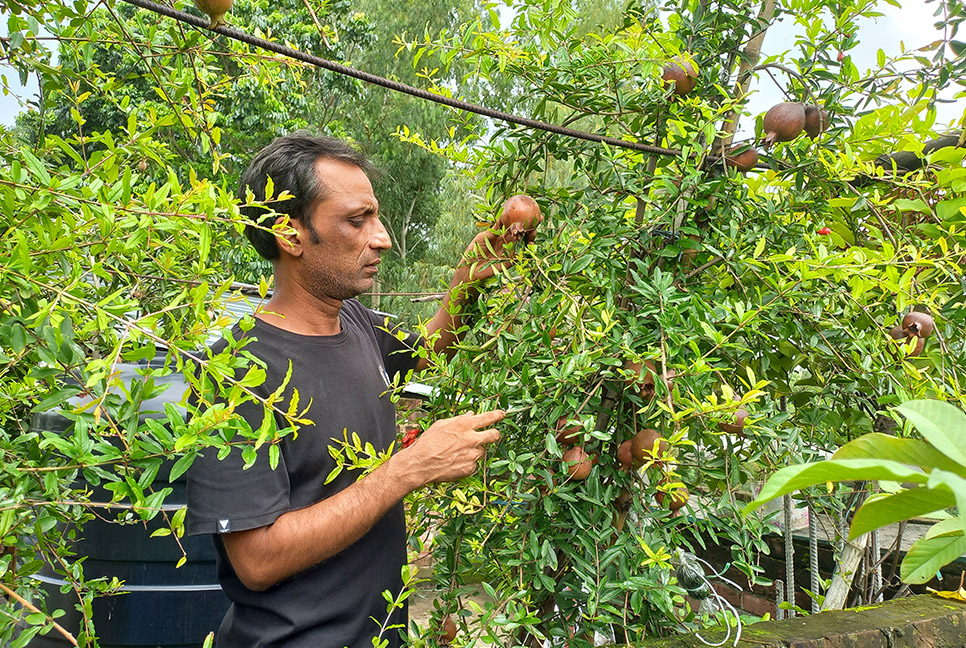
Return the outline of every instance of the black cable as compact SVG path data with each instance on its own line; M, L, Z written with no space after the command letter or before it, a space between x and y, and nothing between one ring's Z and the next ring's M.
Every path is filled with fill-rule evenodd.
M566 136L652 154L679 157L682 152L678 150L631 142L559 126L479 106L460 100L448 98L320 58L265 39L259 38L233 28L222 26L211 30L224 36L291 58L372 84L461 110L478 114L502 121ZM128 3L197 27L207 29L209 21L148 0L122 0Z

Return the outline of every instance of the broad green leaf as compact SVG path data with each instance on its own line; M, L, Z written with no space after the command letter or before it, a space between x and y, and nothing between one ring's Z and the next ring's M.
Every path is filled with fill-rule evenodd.
M848 443L835 452L831 459L883 459L920 467L927 471L937 467L966 477L966 467L960 465L950 459L931 445L919 439L903 438L877 433L869 433Z
M950 488L955 497L957 506L960 512L966 511L966 479L955 474L937 469L931 473L927 484L930 489L937 489L944 487ZM961 515L962 527L963 531L966 532L966 516Z
M868 500L855 512L850 531L850 538L856 538L870 531L887 525L951 507L957 504L954 495L948 488L940 487L933 489L919 487Z
M913 584L921 584L933 579L940 568L958 558L966 553L966 538L960 530L956 532L918 540L910 548L902 562L900 570L900 577L903 582Z
M777 472L768 479L756 499L747 505L743 511L746 515L756 508L777 497L808 487L829 482L868 480L892 480L902 482L926 483L930 477L922 471L896 462L884 460L857 459L830 460L787 467Z
M932 525L927 531L924 537L926 538L930 538L951 533L959 533L961 530L960 526L962 523L958 517L952 517L940 521Z
M951 404L936 400L914 400L906 402L895 408L911 422L929 443L957 463L966 466L966 414Z

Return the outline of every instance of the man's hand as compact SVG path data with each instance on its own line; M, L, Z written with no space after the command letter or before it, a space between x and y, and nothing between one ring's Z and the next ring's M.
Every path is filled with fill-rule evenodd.
M504 410L495 410L478 414L468 413L434 422L409 448L400 453L399 459L406 458L417 481L424 484L459 480L472 474L476 471L479 460L485 456L485 446L498 441L501 434L492 426L506 417Z

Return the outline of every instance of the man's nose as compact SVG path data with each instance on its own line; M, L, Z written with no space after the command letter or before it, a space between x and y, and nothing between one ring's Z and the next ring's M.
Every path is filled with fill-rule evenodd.
M377 218L375 222L374 230L370 240L370 248L382 250L389 250L392 245L391 238L382 220Z

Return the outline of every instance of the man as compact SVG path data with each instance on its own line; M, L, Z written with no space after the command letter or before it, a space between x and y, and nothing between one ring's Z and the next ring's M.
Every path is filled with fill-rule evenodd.
M265 363L266 381L254 391L264 398L284 384L285 404L297 390L301 407L309 406L303 417L313 422L281 440L277 467L272 470L268 443L261 447L255 463L246 469L238 447L220 462L212 451L198 458L190 470L188 486L188 533L214 535L221 586L233 603L214 642L218 648L273 646L327 648L371 646L383 623L406 623L405 609L388 617L384 591L396 597L402 589L400 569L406 560L406 534L402 500L408 493L430 483L462 479L474 472L486 446L500 438L493 426L505 416L502 411L470 413L433 423L411 447L398 452L360 481L355 471L344 471L328 484L324 483L335 464L327 449L332 439L355 433L384 452L396 436L394 408L389 396L391 380L428 364L412 351L421 339L385 331L385 321L353 298L372 288L382 253L391 247L361 155L341 141L298 134L278 139L258 153L243 176L239 195L264 202L269 177L275 199L287 190L294 198L268 202L277 214L245 232L258 252L273 263L276 290L248 333L236 328L234 335L255 339L244 348ZM504 244L533 234L518 227L478 234L456 272L449 293L428 328L437 352L453 347L461 324L458 307L474 292L473 283L493 274L492 262L502 254ZM235 409L256 429L262 424L263 408L259 403L244 403ZM265 208L250 206L241 208L256 223L264 219ZM397 630L382 634L391 647L401 645Z

